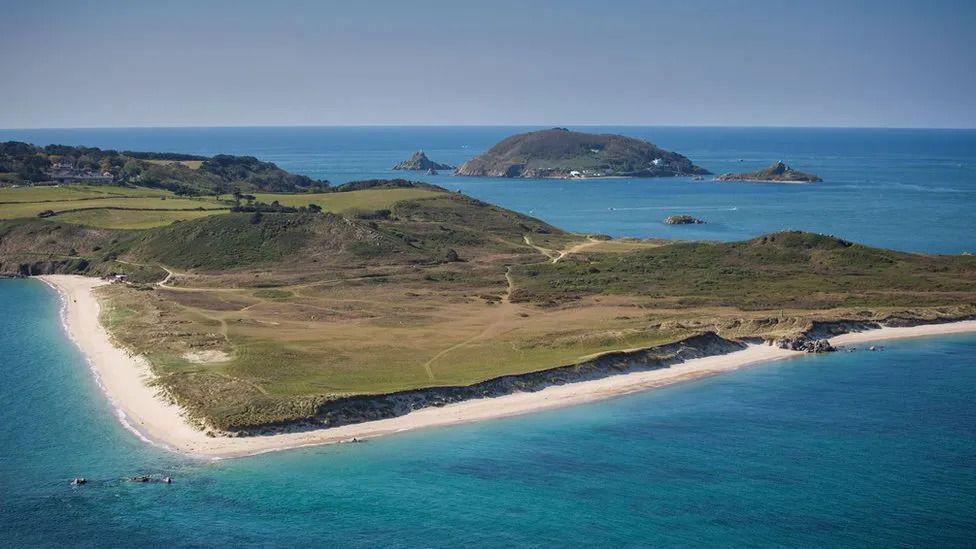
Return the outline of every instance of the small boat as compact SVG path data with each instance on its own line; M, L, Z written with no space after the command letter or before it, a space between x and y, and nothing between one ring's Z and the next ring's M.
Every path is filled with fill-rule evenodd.
M69 483L73 486L78 486L83 485L87 483L87 479L83 477L76 477Z
M130 478L131 481L136 482L145 483L150 481L151 480L149 476L145 476L144 475L140 476L134 476Z

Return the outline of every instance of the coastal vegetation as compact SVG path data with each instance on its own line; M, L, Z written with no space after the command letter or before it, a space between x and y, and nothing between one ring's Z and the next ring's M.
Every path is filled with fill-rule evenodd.
M0 143L0 185L19 185L55 181L112 183L167 190L179 195L198 196L233 192L234 190L251 191L294 192L328 188L328 181L317 181L305 176L288 173L269 162L264 162L250 156L218 155L211 157L174 153L158 153L106 150L93 147L82 147L55 145L40 147L26 143L12 141Z
M234 208L240 211L254 211L252 204L270 205L276 202L281 206L294 209L317 207L328 212L374 212L389 208L398 201L431 196L441 191L432 186L374 187L365 182L355 182L330 189L330 192L289 194L269 193L186 197L162 189L108 185L74 185L14 187L0 188L0 220L41 217L93 227L124 229L144 229L165 226L175 222L231 212Z
M605 356L681 342L711 333L730 339L792 337L826 321L930 320L963 318L976 314L976 258L913 254L862 246L836 237L799 232L782 232L734 243L620 239L567 232L534 218L430 185L397 179L353 182L318 194L247 192L188 198L155 188L111 186L0 189L0 272L7 274L72 273L93 276L124 275L126 282L98 288L104 324L119 344L150 360L158 387L208 430L249 434L290 425L383 416L386 405L415 391L441 388L450 395L476 394L497 379L521 380L547 372L567 372ZM382 396L383 406L363 399Z

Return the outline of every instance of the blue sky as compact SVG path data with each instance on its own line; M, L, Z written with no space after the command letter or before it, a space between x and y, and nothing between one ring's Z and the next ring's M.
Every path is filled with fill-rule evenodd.
M926 2L644 1L377 1L345 2L280 0L275 2L183 0L161 2L0 0L0 127L418 124L583 124L976 127L976 2L935 0Z

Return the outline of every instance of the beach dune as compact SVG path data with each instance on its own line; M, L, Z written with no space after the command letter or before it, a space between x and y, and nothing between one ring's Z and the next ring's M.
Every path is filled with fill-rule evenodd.
M170 450L204 458L236 457L307 446L360 440L408 430L503 417L589 402L730 371L756 363L795 357L804 354L759 343L729 354L694 359L662 369L613 376L546 388L541 391L465 401L440 407L423 409L398 417L326 429L261 436L239 437L210 436L190 423L179 407L169 401L152 386L153 375L147 361L113 344L111 337L99 321L99 303L92 290L105 283L98 279L72 275L46 275L39 278L59 291L63 304L62 316L65 330L84 353L97 380L116 410L122 423L147 441ZM830 340L834 345L859 343L887 339L976 331L976 320L901 328L886 328L838 336Z

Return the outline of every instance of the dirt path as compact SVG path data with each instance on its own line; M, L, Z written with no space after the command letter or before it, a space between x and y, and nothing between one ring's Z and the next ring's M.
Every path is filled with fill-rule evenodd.
M559 251L557 257L552 260L553 263L557 263L568 255L573 254L594 246L601 242L601 241L591 236L587 236L587 241L585 242L574 245L564 250Z
M507 266L505 276L507 283L507 289L499 304L492 312L493 320L479 333L465 340L440 351L423 365L428 378L433 382L434 376L430 366L443 357L454 351L464 347L474 342L496 334L500 332L499 328L503 326L517 314L519 307L511 302L511 297L515 289L514 281L511 276L511 267Z
M171 280L171 279L180 274L161 264L151 265L135 263L119 259L114 259L115 262L127 265L149 268L157 267L163 270L167 273L163 280L155 283L157 286L171 290L184 291L212 291L208 288L185 288L172 286L168 284ZM227 289L215 289L212 290L222 290L227 291Z
M601 241L591 236L587 236L585 242L579 243L562 250L556 250L540 246L532 242L528 235L523 235L524 242L544 255L549 259L551 263L556 263L563 259L570 254L577 253L590 247L597 245Z
M172 288L166 284L176 275L172 270L162 265L158 266L167 272L167 276L161 281L157 284L161 287L165 287Z
M523 235L523 239L526 244L535 249L551 260L549 261L554 261L558 257L559 253L558 251L540 246L533 243L530 239L528 235Z
M507 290L500 303L494 312L494 319L479 333L467 339L440 351L424 364L423 367L429 379L433 381L435 377L430 366L445 356L474 342L499 333L498 328L514 318L520 307L511 302L511 298L515 289L515 284L511 274L511 266L507 266L504 276L507 282ZM528 235L523 235L524 242L547 257L551 263L556 263L568 255L578 252L597 244L601 241L589 236L586 241L559 251L547 248L534 244Z

